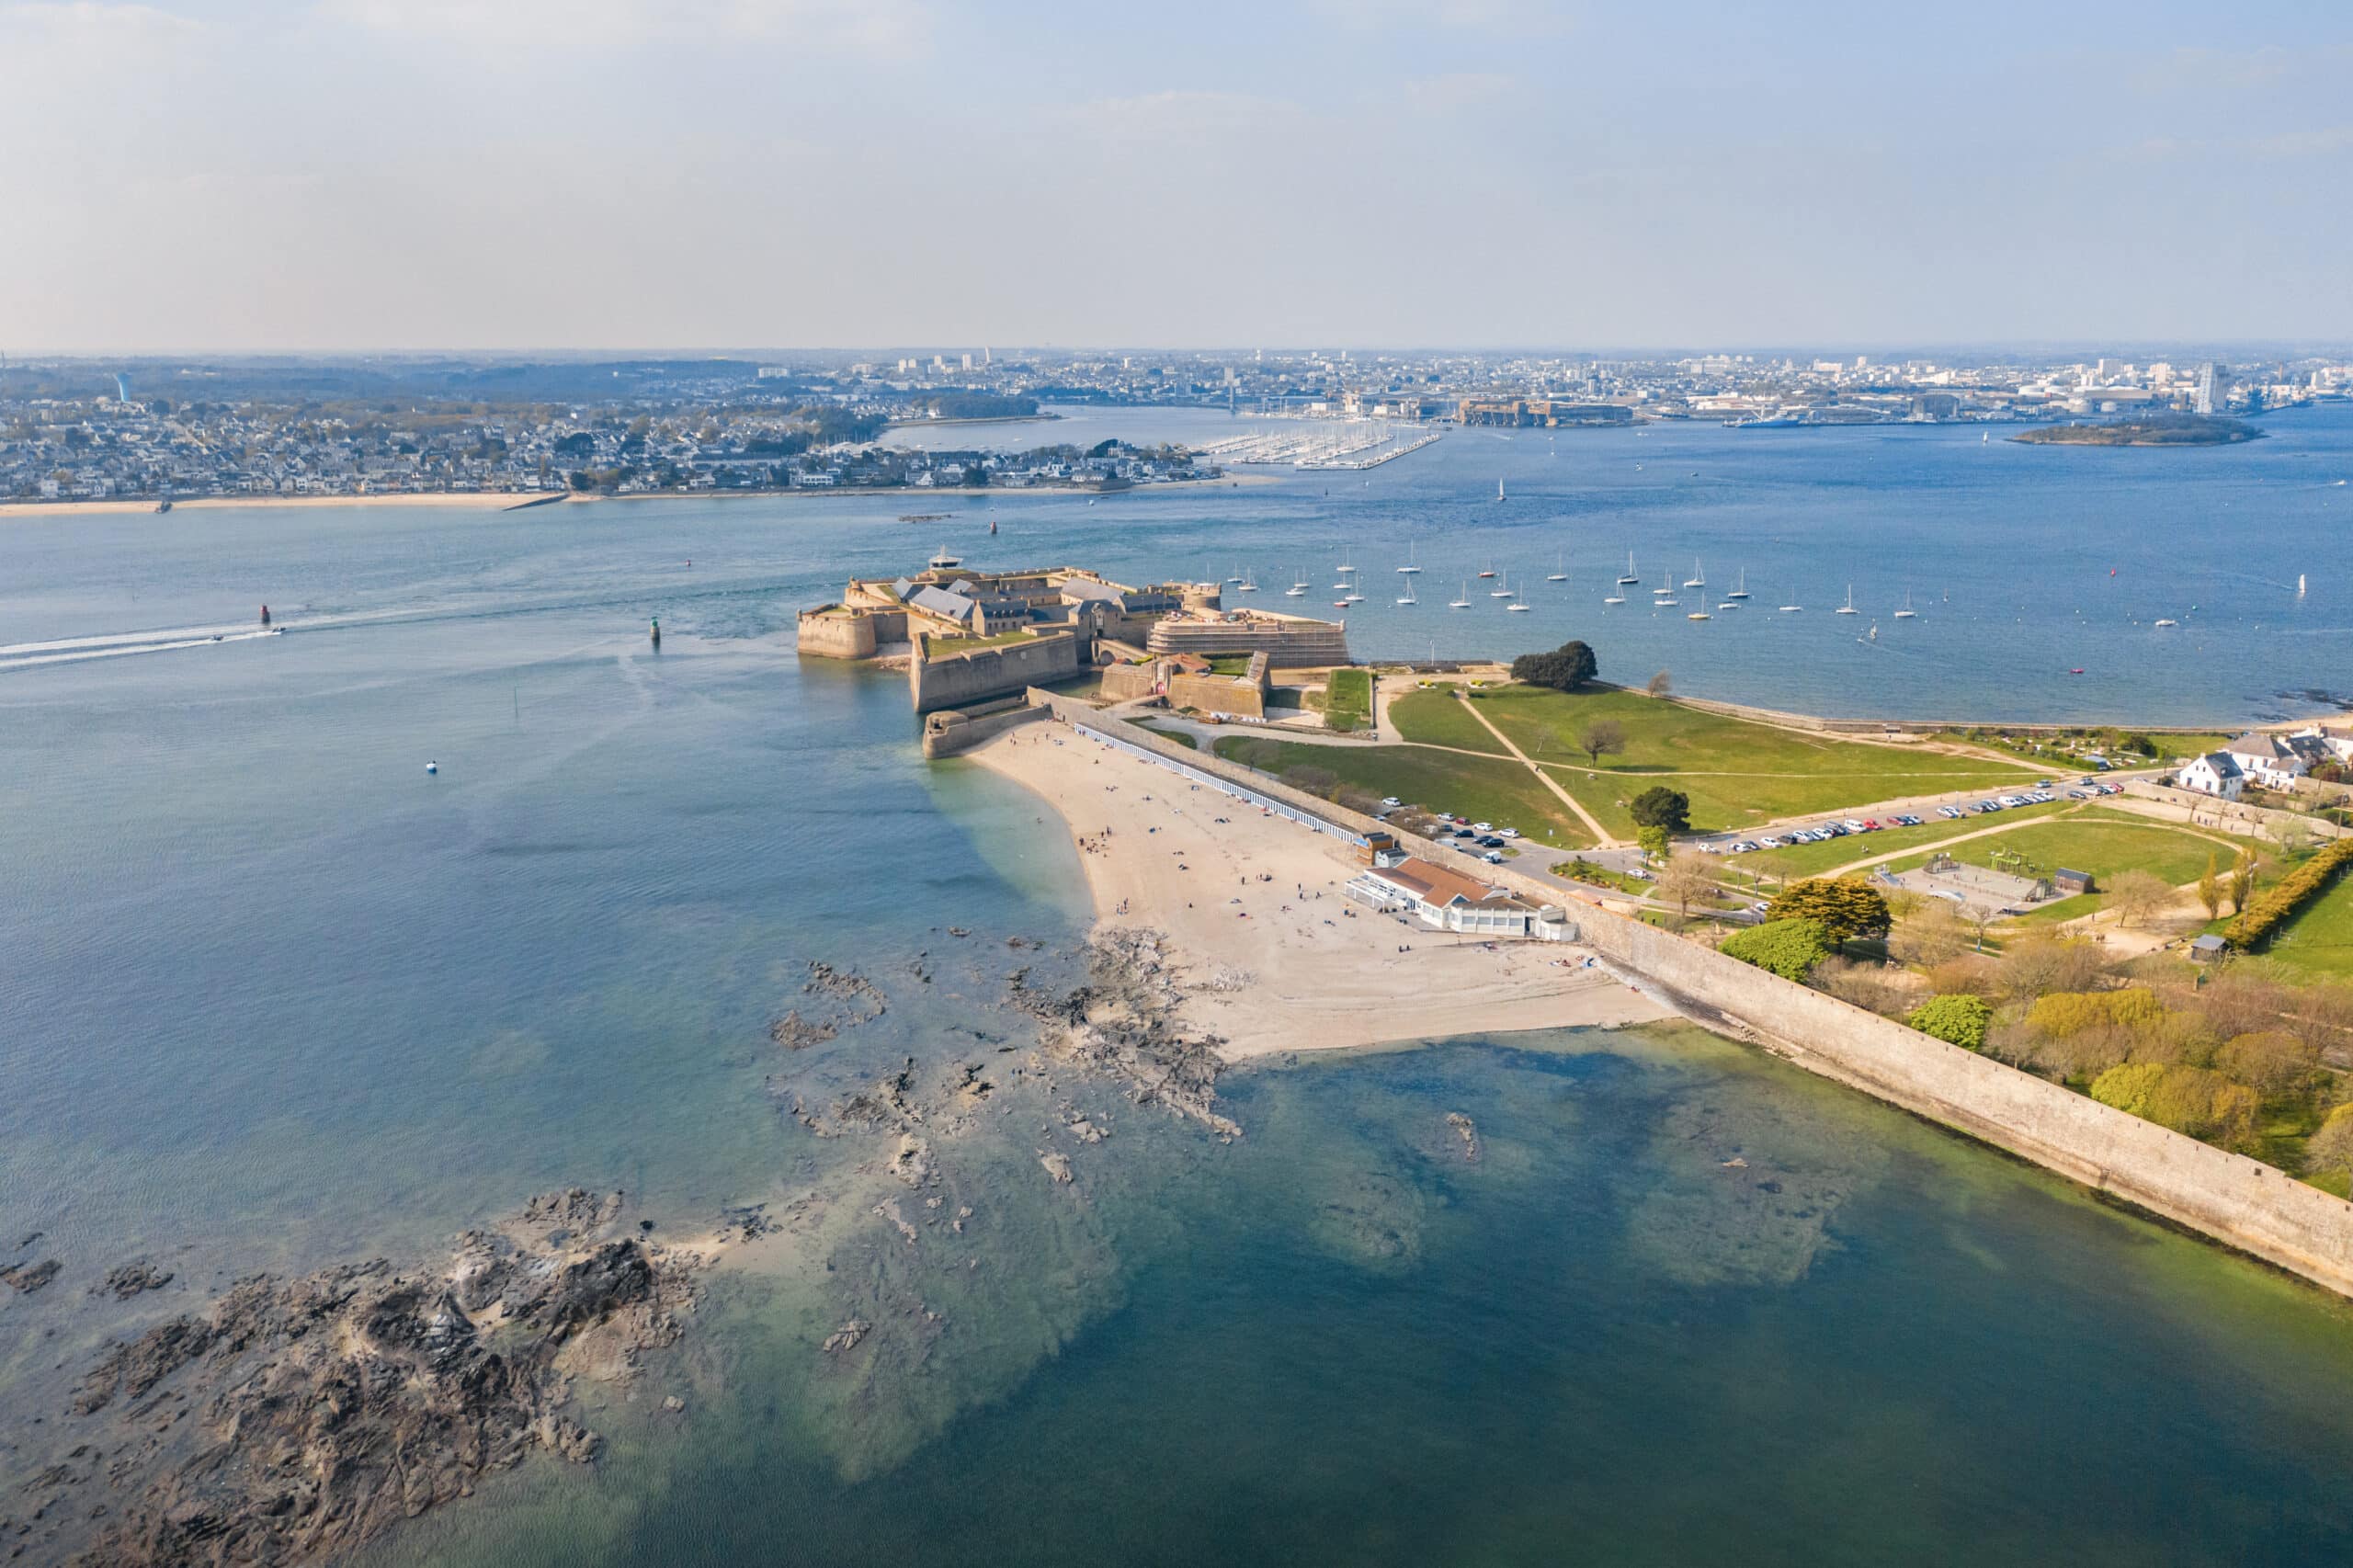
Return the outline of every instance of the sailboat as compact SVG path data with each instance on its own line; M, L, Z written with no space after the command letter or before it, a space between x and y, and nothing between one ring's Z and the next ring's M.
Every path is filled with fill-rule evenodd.
M1296 597L1304 596L1309 590L1309 585L1302 573L1295 574L1295 583L1285 591L1287 597Z
M1418 602L1414 591L1414 585L1410 577L1404 586L1404 591L1394 602L1400 606L1413 606Z
M1345 575L1354 573L1356 569L1344 554L1344 562L1336 567L1336 572L1340 574Z
M1516 613L1529 612L1531 607L1524 603L1524 592L1514 596L1513 600L1505 607L1508 611Z
M1478 576L1483 579L1493 579L1497 574L1491 564L1478 572Z
M1734 590L1727 592L1725 597L1730 600L1745 600L1750 597L1745 585L1745 566L1740 571L1737 585Z
M1413 545L1409 540L1409 562L1395 569L1397 573L1410 575L1421 573L1423 569L1415 562Z
M1513 597L1513 591L1508 587L1507 577L1503 580L1503 585L1491 592L1490 597L1508 598Z
M1635 574L1635 567L1633 554L1630 550L1626 574L1617 580L1620 585L1631 585L1639 583L1640 579Z
M1664 576L1662 583L1652 590L1655 597L1671 596L1675 591L1673 586L1671 574Z
M1237 570L1237 574L1225 579L1226 585L1242 585L1245 582L1245 575Z
M1365 596L1352 583L1343 596L1344 602L1353 604L1363 601Z
M1624 596L1620 594L1613 594L1606 597L1602 602L1606 605L1621 605L1626 602Z
M1450 602L1448 608L1458 610L1471 608L1472 603L1467 597L1467 578L1462 585L1460 597L1454 601Z
M1499 478L1495 501L1501 503L1506 500L1504 479Z
M1894 612L1894 619L1909 619L1915 618L1916 614L1911 604L1911 594L1907 589L1905 603L1904 608Z
M1702 621L1711 619L1711 615L1702 609L1688 613L1686 619L1697 621Z
M1554 574L1548 575L1546 580L1550 582L1563 582L1567 580L1567 575L1565 572L1565 551L1561 553L1558 564L1558 568Z
M1255 573L1245 569L1238 585L1238 592L1254 593L1258 590L1255 579Z
M1847 602L1834 612L1840 615L1853 615L1860 613L1852 604L1852 590L1850 583L1847 589Z
M1704 576L1699 559L1695 557L1694 577L1686 581L1683 585L1688 588L1704 587L1706 585Z
M1802 606L1792 604L1779 606L1779 613L1799 613L1802 611Z

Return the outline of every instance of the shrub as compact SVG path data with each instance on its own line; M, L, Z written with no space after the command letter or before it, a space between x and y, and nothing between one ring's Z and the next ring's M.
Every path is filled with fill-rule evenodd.
M2129 1063L2105 1071L2091 1085L2092 1097L2185 1134L2229 1146L2251 1140L2261 1101L2254 1090L2207 1069L2183 1065Z
M1772 920L1728 937L1720 950L1728 955L1792 981L1802 982L1830 952L1829 936L1821 922L1802 917Z
M2134 1028L2154 1027L2165 1015L2154 994L2140 987L2115 991L2052 993L2038 998L2026 1015L2029 1026L2047 1037L2063 1039L2090 1028L2106 1027Z
M1767 911L1768 922L1798 917L1820 923L1835 945L1853 936L1886 934L1893 921L1884 897L1859 878L1836 879L1809 879L1789 885L1773 899Z
M2109 959L2097 946L2085 939L2037 935L2014 940L2006 945L1999 964L2000 983L2005 994L2018 1000L2029 1000L2052 992L2090 991L2108 971Z
M1892 1017L1903 1017L1918 997L1919 983L1909 971L1898 967L1871 962L1854 962L1835 955L1815 969L1808 982L1817 989L1857 1006Z
M2353 1103L2334 1108L2308 1142L2304 1151L2307 1171L2323 1173L2353 1171Z
M2258 897L2241 901L2238 913L2221 933L2233 947L2247 950L2258 946L2313 897L2320 893L2339 871L2353 864L2353 839L2340 838L2302 862Z
M1981 997L1971 994L1950 994L1934 997L1910 1014L1909 1026L1929 1036L1973 1051L1983 1049L1993 1013L1989 1005Z

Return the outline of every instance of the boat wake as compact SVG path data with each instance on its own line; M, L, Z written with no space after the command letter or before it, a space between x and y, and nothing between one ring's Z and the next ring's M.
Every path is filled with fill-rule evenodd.
M259 628L249 622L230 626L199 627L153 631L0 645L0 670L179 650L252 640L275 634L275 628Z

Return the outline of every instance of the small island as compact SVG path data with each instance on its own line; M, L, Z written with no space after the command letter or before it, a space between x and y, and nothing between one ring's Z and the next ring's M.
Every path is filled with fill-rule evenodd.
M2187 415L2147 418L2125 422L2064 425L2032 428L2013 437L2018 443L2112 447L2172 447L2235 444L2262 437L2263 430L2237 419Z

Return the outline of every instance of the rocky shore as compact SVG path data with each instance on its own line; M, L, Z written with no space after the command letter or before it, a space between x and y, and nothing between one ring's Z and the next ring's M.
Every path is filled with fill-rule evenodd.
M649 1223L625 1223L623 1196L597 1197L577 1188L542 1196L501 1226L462 1233L438 1266L403 1269L383 1259L335 1266L297 1278L247 1278L200 1311L176 1316L107 1346L83 1374L55 1422L57 1454L12 1501L24 1510L0 1519L0 1538L12 1558L85 1564L292 1564L344 1554L403 1520L471 1493L479 1479L543 1449L579 1463L594 1457L599 1438L563 1413L574 1378L627 1379L643 1349L674 1342L697 1294L694 1278L706 1255L655 1244ZM108 1277L108 1290L119 1298L153 1287L153 1270L131 1265Z

